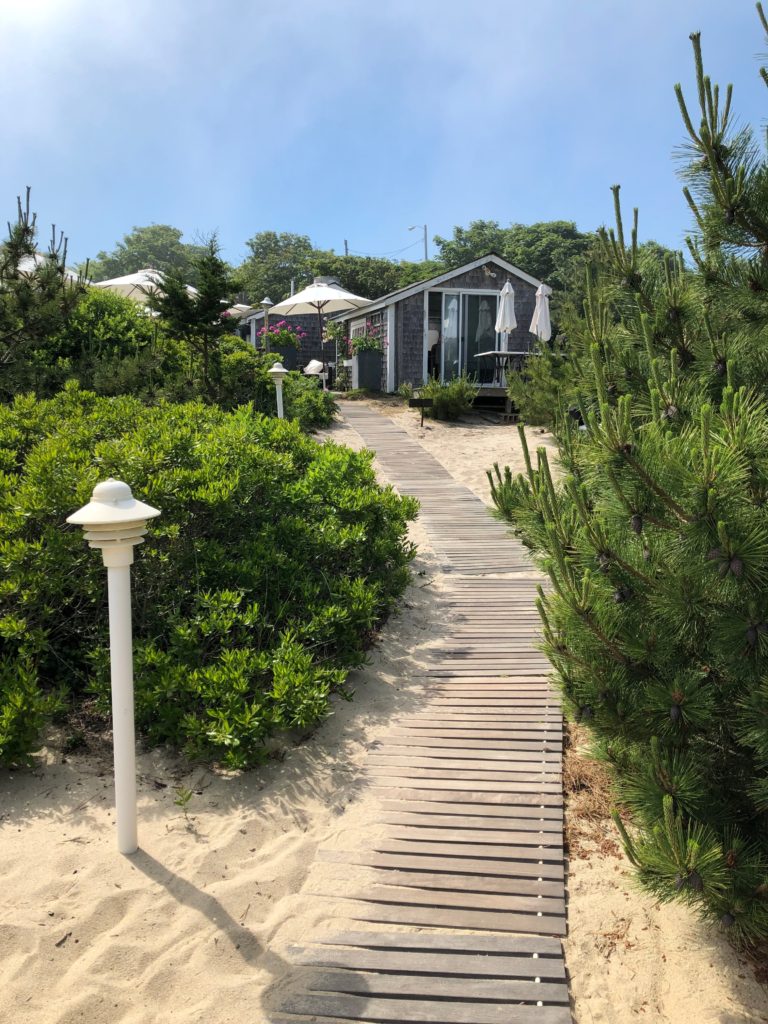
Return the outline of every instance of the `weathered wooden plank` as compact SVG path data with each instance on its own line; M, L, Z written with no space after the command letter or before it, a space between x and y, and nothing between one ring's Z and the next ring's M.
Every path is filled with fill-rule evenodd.
M345 970L308 972L302 981L307 990L356 994L365 994L371 997L392 996L426 999L448 999L527 1003L535 1005L539 1001L564 1005L568 1003L567 985L563 984L518 980L465 977L461 978L422 976L413 973L383 974L377 970L361 973L359 968L355 971Z
M372 776L374 788L408 787L413 790L436 790L442 792L473 792L479 794L529 794L556 795L561 793L561 783L517 782L513 783L500 781L470 780L451 778L424 778L414 773L413 775L385 776Z
M387 837L394 840L404 840L422 842L445 842L508 846L530 846L535 848L550 847L562 851L563 844L561 836L553 832L544 832L509 830L482 830L472 829L464 830L456 826L446 829L424 827L396 826L388 830Z
M461 841L455 836L431 840L420 839L374 838L370 842L371 848L378 853L393 853L411 856L418 855L516 861L528 861L536 863L561 863L563 859L563 844L545 843L538 845L519 845Z
M364 769L369 776L376 779L403 778L419 780L419 786L425 780L440 780L449 779L476 783L499 782L508 783L513 787L524 784L539 785L543 791L556 791L562 786L558 775L541 771L519 772L519 773L481 769L462 770L456 767L430 767L422 765L368 765Z
M564 1006L530 1006L511 1003L491 1004L433 1001L421 999L383 999L337 994L286 995L281 1004L282 1012L321 1017L372 1022L376 1024L467 1024L571 1024L570 1010Z
M349 969L380 972L418 973L426 976L435 975L442 979L449 977L479 978L496 977L532 986L535 993L552 993L543 997L552 1001L568 1001L564 965L559 957L534 957L529 953L494 955L487 952L461 953L448 950L426 951L417 948L373 949L353 945L349 947L309 946L290 947L288 953L292 960L303 966ZM520 1000L526 999L527 988L521 988ZM534 982L537 977L541 979L540 983Z
M558 818L553 820L538 818L502 818L485 815L445 814L428 813L413 811L389 811L375 817L374 822L391 825L411 825L417 828L440 829L460 829L470 832L474 830L497 831L501 833L516 832L550 833L559 837L562 833L562 820Z
M563 863L546 862L540 863L528 860L514 860L486 858L448 856L437 851L433 855L378 852L329 850L320 848L317 853L318 860L328 863L342 863L377 868L393 868L411 871L423 870L430 873L465 874L477 874L487 877L494 876L561 880L565 877Z
M362 865L346 865L350 869L350 882L356 878L355 869L360 869L363 880L383 885L402 886L425 890L439 890L464 893L469 900L476 894L539 896L561 900L565 899L562 881L535 877L491 876L444 872L412 871L388 868L374 868Z
M451 907L422 906L413 904L392 904L345 901L340 910L344 916L352 920L384 924L409 925L415 927L436 927L497 932L544 934L563 937L566 933L565 916L544 914L505 912L494 912L486 909L474 910Z
M469 748L455 746L445 747L418 746L414 747L400 743L384 743L373 748L375 752L368 756L400 756L422 758L426 761L434 758L463 759L474 759L495 764L499 762L513 764L531 762L548 765L550 770L554 770L552 765L559 765L561 758L559 754L553 751L542 750L537 752L512 750L499 750L482 746Z
M489 956L516 957L528 955L540 958L559 958L562 954L562 946L558 939L547 937L523 936L512 938L505 936L462 934L458 935L430 932L413 933L397 932L365 931L353 929L341 929L336 932L319 936L315 941L320 945L349 946L376 949L412 949L426 951L437 951L448 954L459 953L483 953Z
M315 895L400 906L421 906L435 908L453 908L476 911L485 910L500 913L520 913L565 916L565 898L544 897L538 894L508 894L471 892L397 885L393 883L363 885L346 888L340 897L337 887L333 892L317 891Z
M366 767L379 767L388 769L403 768L418 768L436 770L445 769L461 771L479 770L486 771L493 770L501 778L507 776L524 777L530 774L560 777L559 766L542 760L512 761L506 762L487 759L449 758L431 758L419 756L394 755L382 753L369 755L366 761Z
M484 791L478 792L455 789L431 789L411 787L409 780L404 780L406 784L402 786L389 786L379 785L375 788L384 792L387 798L409 802L433 800L437 803L469 804L475 807L496 804L502 805L506 808L517 808L523 806L546 807L563 807L563 794L518 792L514 793Z
M438 801L433 799L417 800L403 800L393 798L380 800L380 806L386 812L396 811L419 813L427 821L434 815L459 816L465 817L468 815L507 819L511 818L535 821L540 820L562 823L563 817L563 806L530 806L520 805L510 806L506 803L484 803L468 807L465 802Z
M450 737L439 733L435 736L429 735L413 735L392 730L387 734L401 746L405 741L414 748L419 747L431 747L473 749L493 749L505 751L539 752L548 751L559 751L561 744L542 740L538 741L528 740L494 739L483 739L471 737Z

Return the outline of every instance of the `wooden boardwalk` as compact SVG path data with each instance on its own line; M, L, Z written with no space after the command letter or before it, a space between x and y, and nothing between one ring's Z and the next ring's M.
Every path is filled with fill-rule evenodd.
M566 932L561 774L562 720L558 702L547 681L549 664L536 648L535 575L523 549L489 513L484 504L389 418L348 402L343 416L376 454L390 482L421 500L421 518L447 577L447 600L451 607L450 635L439 644L425 677L425 701L417 710L398 719L367 759L367 772L380 800L379 828L362 851L319 850L317 859L364 868L366 881L347 893L346 917L378 929L338 931L292 950L297 978L270 1021L345 1021L438 1024L570 1024L569 999L560 939Z

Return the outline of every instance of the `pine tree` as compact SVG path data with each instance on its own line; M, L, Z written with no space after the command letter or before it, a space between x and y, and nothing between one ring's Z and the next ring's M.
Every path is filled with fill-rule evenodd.
M153 293L150 299L151 307L162 316L171 335L184 340L195 355L200 358L204 391L212 399L216 398L221 375L219 345L222 337L233 331L223 302L231 291L230 267L221 259L218 242L215 235L204 244L202 254L193 259L198 281L197 288L190 291L182 270L172 269L163 275L162 289Z
M539 596L545 649L556 671L567 712L590 728L598 752L614 769L619 803L632 818L632 829L615 819L641 882L662 901L684 900L743 943L768 939L768 162L750 130L733 124L730 87L722 94L704 73L699 35L692 35L699 105L695 118L678 85L676 89L688 137L682 171L697 230L688 243L689 261L639 247L637 210L629 233L625 231L618 187L614 187L616 228L600 232L600 247L588 273L583 316L567 325L572 387L564 397L556 431L564 477L556 483L543 448L518 479L497 471L492 481L497 505L531 546L551 583Z
M46 367L50 359L47 341L62 328L84 290L84 278L71 275L66 271L67 240L53 225L50 245L45 255L37 252L37 217L30 209L30 188L26 189L25 201L17 197L17 221L8 224L8 237L0 246L0 397L7 399L22 389L35 387L37 365Z

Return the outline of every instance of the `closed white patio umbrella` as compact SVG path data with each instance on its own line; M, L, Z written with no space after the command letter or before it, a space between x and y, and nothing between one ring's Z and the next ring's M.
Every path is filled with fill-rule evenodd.
M549 297L552 293L552 289L548 286L542 283L537 290L535 308L529 331L534 334L542 341L549 341L551 337L551 326L549 306Z
M502 334L501 345L501 351L508 351L508 336L517 326L514 304L514 290L508 280L502 289L500 294L495 328L496 332Z

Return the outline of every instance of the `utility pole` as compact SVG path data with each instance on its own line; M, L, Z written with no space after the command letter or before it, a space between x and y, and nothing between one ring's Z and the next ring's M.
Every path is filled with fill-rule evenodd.
M348 244L348 240L344 238L344 253L345 257L349 255Z
M423 232L424 256L424 261L428 261L428 230L426 224L422 225L416 225L409 227L409 231L414 230L418 228L422 228Z

